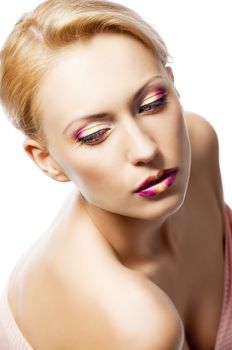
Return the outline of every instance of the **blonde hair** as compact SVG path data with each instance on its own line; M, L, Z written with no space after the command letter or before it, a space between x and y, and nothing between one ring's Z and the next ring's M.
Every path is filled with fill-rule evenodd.
M11 122L26 135L38 140L42 140L42 133L37 112L33 102L40 85L41 80L51 67L53 61L52 60L58 51L81 40L85 40L97 33L108 31L130 35L140 41L153 52L157 59L165 66L170 58L167 48L161 37L153 27L142 19L136 12L122 5L105 0L47 0L40 5L31 13L25 14L16 24L13 30L10 34L0 54L1 73L0 94L1 102Z

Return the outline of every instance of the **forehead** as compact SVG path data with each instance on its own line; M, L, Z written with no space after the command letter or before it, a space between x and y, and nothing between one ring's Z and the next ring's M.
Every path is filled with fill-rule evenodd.
M138 89L154 74L164 74L161 64L157 62L150 50L137 40L126 35L111 33L102 33L95 36L88 41L79 43L64 51L56 57L53 67L44 78L40 87L36 100L42 116L48 115L50 116L55 115L57 120L64 115L70 115L71 118L74 113L84 113L101 112L102 108L107 109L111 109L123 102L122 99L127 97Z

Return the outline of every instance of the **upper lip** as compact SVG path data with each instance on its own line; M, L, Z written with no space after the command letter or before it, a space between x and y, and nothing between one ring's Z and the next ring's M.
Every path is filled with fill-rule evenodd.
M140 192L146 188L150 187L150 186L155 184L155 182L156 182L162 178L162 177L167 176L167 175L177 171L179 169L175 168L170 168L166 169L162 169L157 172L157 174L150 176L143 181L134 191L134 193Z

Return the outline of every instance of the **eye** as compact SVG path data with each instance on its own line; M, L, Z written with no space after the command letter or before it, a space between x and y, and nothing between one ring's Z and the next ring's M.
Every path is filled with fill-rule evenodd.
M77 143L84 144L93 145L97 144L101 142L105 139L108 134L108 131L111 129L109 128L105 128L97 131L88 135L81 137L77 135L73 137Z
M167 94L165 93L162 97L149 103L143 105L139 107L139 113L154 112L167 104Z

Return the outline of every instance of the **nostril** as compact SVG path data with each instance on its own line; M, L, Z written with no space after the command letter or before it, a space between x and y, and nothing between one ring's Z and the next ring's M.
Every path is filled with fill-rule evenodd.
M154 160L155 159L158 152L158 148L155 143L148 145L137 145L131 149L128 155L130 161L134 164L140 164L148 163Z
M155 141L151 136L148 129L144 130L133 118L129 119L124 119L124 131L126 131L125 140L125 144L127 145L128 155L130 162L138 164L141 163L147 163L155 158L158 151L157 145Z

